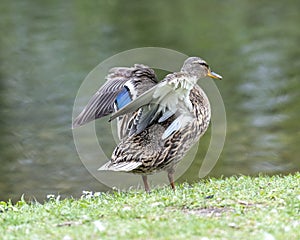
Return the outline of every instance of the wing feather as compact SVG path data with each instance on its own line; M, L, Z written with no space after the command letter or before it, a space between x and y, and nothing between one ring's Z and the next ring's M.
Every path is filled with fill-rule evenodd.
M133 80L134 77L138 79L146 76L154 81L157 81L154 71L146 66L141 64L137 64L130 68L124 67L120 67L112 68L106 78L107 80L103 86L93 95L86 106L81 113L77 116L73 122L72 127L75 128L85 124L91 121L105 116L114 112L114 103L117 96L123 88L126 83Z
M133 112L137 110L143 106L148 105L153 99L153 93L155 92L156 88L156 86L154 86L143 94L141 95L131 102L116 112L112 114L111 118L110 116L110 121L122 115Z
M134 112L139 111L142 113L135 115L134 124L131 125L130 135L142 133L141 132L154 122L156 121L160 123L164 122L174 115L177 117L166 130L161 138L165 139L175 132L183 127L192 120L191 113L192 109L192 105L189 98L189 93L193 86L185 75L173 74L168 74L164 80L151 88L143 94L134 99L124 107L112 114L110 121L116 118Z

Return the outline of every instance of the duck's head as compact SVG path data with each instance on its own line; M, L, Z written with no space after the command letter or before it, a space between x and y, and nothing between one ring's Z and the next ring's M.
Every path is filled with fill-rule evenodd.
M182 69L181 67L181 72L183 72L187 73L193 77L197 78L198 79L203 78L208 76L209 77L221 80L223 78L220 75L211 71L209 65L202 59L198 57L188 57L190 58L186 59L184 63Z

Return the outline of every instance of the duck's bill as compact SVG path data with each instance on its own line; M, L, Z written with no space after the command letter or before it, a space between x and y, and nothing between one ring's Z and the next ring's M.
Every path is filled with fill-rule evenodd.
M222 78L222 76L218 74L211 71L209 71L208 74L208 76L212 78L221 80Z

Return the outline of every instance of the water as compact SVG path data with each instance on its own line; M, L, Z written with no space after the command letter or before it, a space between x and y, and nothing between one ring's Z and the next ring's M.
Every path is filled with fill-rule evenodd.
M83 190L103 191L108 189L92 177L82 164L76 152L70 127L73 104L78 88L85 77L98 63L121 51L133 48L148 46L171 48L189 55L201 56L207 60L216 72L222 74L224 80L216 83L223 97L227 115L227 135L224 149L218 163L209 176L241 174L255 175L259 173L273 174L278 173L286 174L300 170L300 136L299 125L300 109L299 98L300 52L299 47L300 33L298 23L300 22L299 1L258 1L245 2L228 0L204 2L194 1L173 1L171 6L166 2L105 1L73 2L49 1L2 1L0 9L0 107L1 117L0 162L0 200L17 199L23 194L42 200L50 193L59 193L65 196L79 196ZM201 162L197 161L180 180L197 180L199 166ZM209 139L209 133L203 139L203 149L198 152L199 158L203 158ZM106 150L111 152L112 145Z

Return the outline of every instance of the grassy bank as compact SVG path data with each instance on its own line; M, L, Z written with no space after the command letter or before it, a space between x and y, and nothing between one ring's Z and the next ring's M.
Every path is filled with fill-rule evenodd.
M175 193L167 187L154 190L149 194L139 191L104 193L97 193L93 194L88 192L79 200L71 199L60 200L58 196L52 196L45 204L33 203L29 204L22 200L15 204L0 202L0 230L2 239L63 239L67 240L74 239L265 239L269 240L276 239L300 239L300 173L286 176L234 177L220 179L207 179L191 185L186 184L178 185Z

